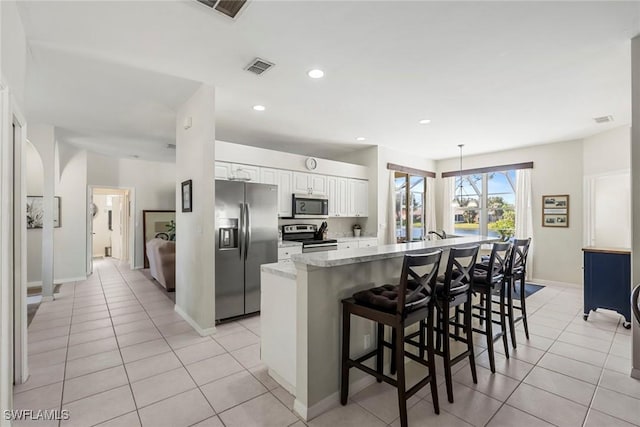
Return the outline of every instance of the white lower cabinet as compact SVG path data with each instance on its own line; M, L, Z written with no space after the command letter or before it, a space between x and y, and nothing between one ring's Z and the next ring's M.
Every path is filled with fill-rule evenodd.
M354 242L338 242L338 250L349 249L358 248L358 245L357 241L352 241Z
M358 247L360 248L373 247L378 245L377 239L376 238L372 238L370 239L362 239L358 241Z
M292 246L290 247L278 248L278 261L281 261L290 259L292 255L297 254L301 254L302 252L302 247L300 246Z

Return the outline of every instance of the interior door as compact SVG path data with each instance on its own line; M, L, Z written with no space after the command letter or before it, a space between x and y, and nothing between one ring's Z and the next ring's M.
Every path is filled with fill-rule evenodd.
M216 180L215 189L215 268L216 320L228 318L244 314L244 262L245 258L244 231L245 224L243 219L245 211L244 182Z
M278 190L276 185L270 185L246 183L246 217L248 232L246 237L247 245L245 268L245 313L252 313L260 310L260 265L277 262L278 257L277 250L278 226Z
M112 198L111 239L112 257L120 260L124 259L122 256L123 239L122 230L122 217L121 213L122 201L122 196L113 196Z

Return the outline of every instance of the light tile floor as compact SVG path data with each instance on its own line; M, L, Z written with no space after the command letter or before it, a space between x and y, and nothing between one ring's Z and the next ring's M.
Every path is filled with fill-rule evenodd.
M94 275L86 281L62 285L57 301L42 303L29 329L30 380L14 388L14 408L19 409L69 409L71 419L60 423L34 422L39 426L170 426L305 426L292 411L293 398L269 377L259 358L260 321L258 316L219 326L213 336L201 337L174 312L172 301L142 274L110 260L96 261ZM441 414L434 415L427 387L409 401L409 422L411 426L627 426L640 425L640 381L630 378L630 333L622 327L619 315L605 311L593 313L587 323L582 320L580 289L549 286L528 298L531 339L526 341L520 325L518 333L518 347L507 361L500 341L496 346L497 372L491 375L482 336L477 341L478 384L473 384L467 363L454 367L454 404L448 404L440 368L438 377ZM352 396L348 405L334 409L309 422L309 426L399 426L395 388L377 383ZM408 371L416 378L420 365L408 364Z

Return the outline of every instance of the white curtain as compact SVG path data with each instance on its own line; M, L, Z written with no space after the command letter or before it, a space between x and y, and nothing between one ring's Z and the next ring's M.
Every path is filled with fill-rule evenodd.
M395 199L395 173L393 170L389 170L388 189L387 214L386 226L384 240L384 244L397 244L395 226L396 222Z
M533 224L532 203L531 176L531 169L520 169L516 171L516 196L515 209L516 213L515 226L515 237L519 239L533 238ZM531 279L533 268L533 239L529 250L527 260L527 279Z
M426 213L425 228L426 232L436 230L436 219L435 184L435 178L427 177L426 180L426 186L425 215Z
M454 210L452 205L452 201L455 196L455 177L449 177L443 179L443 208L442 227L447 234L454 234Z

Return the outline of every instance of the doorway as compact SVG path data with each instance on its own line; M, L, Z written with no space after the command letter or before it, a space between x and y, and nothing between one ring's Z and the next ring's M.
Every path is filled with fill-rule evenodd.
M131 189L104 187L90 187L88 230L88 238L87 251L90 261L88 266L93 272L93 260L107 258L133 266L133 237L131 231Z

